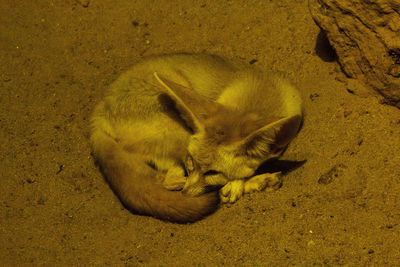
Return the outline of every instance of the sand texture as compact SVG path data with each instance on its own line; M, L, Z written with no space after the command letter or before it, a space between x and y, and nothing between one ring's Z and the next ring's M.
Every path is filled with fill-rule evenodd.
M356 94L358 83L345 77L314 22L305 0L250 1L152 1L92 0L40 1L0 0L0 266L80 266L89 265L112 266L338 266L372 266L395 265L400 262L399 242L400 238L400 109L380 103L380 99L372 94ZM212 53L254 64L261 68L284 72L299 89L304 99L305 118L302 130L281 159L307 162L283 176L283 186L277 191L248 194L234 205L224 205L214 214L199 222L189 225L172 224L147 217L134 215L124 208L104 180L90 155L88 119L93 109L103 96L108 85L143 56L178 51Z

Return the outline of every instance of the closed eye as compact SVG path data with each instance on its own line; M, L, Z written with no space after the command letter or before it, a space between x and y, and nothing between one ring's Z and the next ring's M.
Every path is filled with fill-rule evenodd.
M220 174L221 173L215 170L210 170L204 173L205 176L212 175Z

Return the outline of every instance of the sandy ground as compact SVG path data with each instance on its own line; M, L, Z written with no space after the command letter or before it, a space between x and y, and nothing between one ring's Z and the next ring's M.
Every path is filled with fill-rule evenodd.
M348 89L354 90L339 73L337 63L324 56L328 51L317 45L318 29L308 11L306 0L248 1L131 1L93 0L84 8L84 0L46 1L0 0L0 239L0 266L48 265L53 266L87 265L206 266L255 266L318 265L337 266L394 265L400 263L400 155L400 110L380 104L377 97L349 93ZM216 213L195 224L181 225L163 222L153 218L134 215L124 209L104 180L91 158L88 143L88 117L110 83L142 56L175 51L208 52L253 63L262 68L286 72L303 94L306 115L303 129L283 156L285 160L307 160L305 164L285 175L282 188L272 193L265 192L248 195L235 204L221 206Z

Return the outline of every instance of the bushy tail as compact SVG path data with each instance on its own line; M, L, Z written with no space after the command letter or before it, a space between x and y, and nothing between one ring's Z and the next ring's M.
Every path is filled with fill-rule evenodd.
M104 175L115 192L123 204L132 212L144 215L150 215L160 219L180 223L185 223L197 221L215 211L218 205L219 201L217 192L210 192L197 197L193 197L182 194L180 191L170 191L166 189L161 185L159 177L160 173L150 167L137 155L125 151L112 138L101 132L94 132L91 138L93 149L97 160Z

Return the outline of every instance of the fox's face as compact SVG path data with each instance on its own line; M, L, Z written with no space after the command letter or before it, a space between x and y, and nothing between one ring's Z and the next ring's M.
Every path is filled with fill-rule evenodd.
M190 139L188 149L188 155L185 161L185 166L188 174L188 178L183 191L185 194L194 195L200 195L207 191L207 186L223 186L229 181L249 178L253 176L260 165L266 160L279 157L286 146L287 142L280 143L277 134L284 132L284 125L293 123L289 120L280 120L282 123L268 125L260 128L257 121L248 120L243 123L232 123L232 125L240 126L241 131L236 131L230 127L225 128L231 131L222 131L222 126L228 121L225 115L224 120L215 127L209 125L205 126L205 130L193 135ZM253 123L254 129L259 129L248 133L242 131L245 124L250 122ZM234 136L238 132L245 135ZM218 132L211 131L217 128ZM236 118L240 121L240 116ZM217 114L214 118L218 118Z
M250 178L263 161L279 156L290 141L296 134L301 121L300 115L272 120L268 121L255 113L242 111L227 107L201 96L192 89L161 78L155 73L156 78L166 89L165 96L169 97L173 104L172 108L187 129L192 133L188 147L188 156L185 163L190 182L185 187L200 183L201 184L222 185L231 180ZM193 194L198 193L197 188Z
M215 176L222 176L218 179L226 179L226 181L238 179L244 179L252 176L261 163L261 159L247 156L242 149L238 148L233 145L229 146L207 146L207 143L203 143L201 142L196 142L190 143L188 159L192 160L196 170L200 172L199 174L204 176L204 179L215 179ZM213 184L212 180L208 182Z
M273 153L263 153L263 155L250 154L250 140L245 140L252 132L262 127L262 124L256 116L243 115L233 110L219 110L217 114L212 114L211 119L205 119L202 123L202 130L191 136L188 148L188 152L194 162L194 164L201 173L206 176L219 174L223 176L228 180L243 179L252 176L260 164L265 160L273 156Z
M214 114L208 119L203 120L201 130L191 136L188 148L188 157L186 158L185 165L189 176L183 192L190 195L199 195L207 191L207 187L215 185L221 186L232 180L243 179L249 178L253 176L260 165L266 160L279 157L290 139L294 136L293 127L296 129L299 120L295 118L285 118L269 124L265 125L263 121L254 114L241 114L230 109L227 113L221 110L216 114Z

